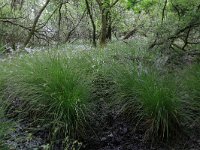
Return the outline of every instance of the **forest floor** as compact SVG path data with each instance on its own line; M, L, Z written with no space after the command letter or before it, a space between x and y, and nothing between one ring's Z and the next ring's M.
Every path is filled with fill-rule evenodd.
M132 129L132 123L126 121L126 119L122 116L117 116L118 112L114 109L109 107L106 102L101 100L97 108L98 114L97 118L95 122L93 122L92 133L90 129L88 131L91 135L89 138L85 139L81 149L86 150L173 150L171 149L178 150L200 150L200 126L196 127L192 126L190 127L190 131L184 134L177 135L177 139L171 139L168 143L160 141L152 143L151 141L144 141L145 132L144 134L144 128L140 126L135 130ZM48 142L44 139L46 139L46 135L45 131L39 129L38 126L38 131L34 133L28 131L30 130L26 123L15 123L14 130L7 134L5 140L2 142L8 147L6 149L26 150L33 149L35 150L40 149L48 149ZM61 150L59 144L55 150ZM0 121L9 121L7 119Z
M182 135L177 135L177 139L173 139L167 143L165 142L159 141L152 143L152 141L148 141L144 140L145 134L144 128L146 127L139 126L134 130L132 129L132 125L134 122L130 123L125 120L124 116L119 117L117 116L117 112L111 110L107 111L103 110L102 112L108 112L105 114L101 114L101 116L105 116L101 124L97 129L97 135L92 136L89 140L86 146L85 150L139 150L170 150L174 149L185 150L199 150L200 148L200 127L191 127L190 133L185 135L181 134Z

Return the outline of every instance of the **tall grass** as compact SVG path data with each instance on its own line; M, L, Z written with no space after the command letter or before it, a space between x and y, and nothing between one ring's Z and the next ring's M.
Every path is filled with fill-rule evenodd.
M183 97L185 104L184 102L183 108L186 113L188 113L189 118L188 119L188 123L191 125L198 125L200 120L200 65L198 64L197 64L187 67L180 73L182 73L181 77L182 76L183 89L182 93Z
M4 141L7 134L11 132L12 131L14 126L14 122L9 120L8 121L6 117L5 116L5 109L4 105L5 107L3 100L3 95L2 91L4 88L4 82L5 78L4 78L6 75L4 71L5 71L3 66L2 68L2 65L0 65L0 71L1 69L0 76L0 149L4 150L8 149L5 145Z
M27 119L31 122L33 126L38 126L44 129L49 131L50 138L54 140L68 136L75 138L83 136L85 127L88 126L87 118L88 118L91 110L90 107L91 105L89 101L90 99L90 88L87 71L91 69L89 67L85 67L84 63L88 64L87 59L83 59L78 57L70 57L64 53L52 52L51 54L47 52L41 52L30 55L26 55L21 58L15 58L10 62L9 69L10 74L7 77L6 87L3 91L7 100L11 102L11 105L15 105L13 110L13 107L9 107L10 110L7 112L17 112L17 118L23 120ZM19 99L19 105L12 102L16 99Z
M135 124L142 125L146 128L146 135L152 137L164 139L169 137L170 135L174 135L178 128L181 114L180 107L180 101L178 98L176 85L173 79L169 76L163 76L158 73L152 69L143 69L145 68L139 69L135 67L134 68L134 64L131 64L120 67L117 67L117 70L115 78L119 86L119 91L118 96L120 100L123 104L122 111L124 113L128 116L131 121L138 122Z
M148 138L153 137L157 139L167 139L176 134L180 127L183 119L187 120L190 118L199 118L200 105L199 101L200 81L199 83L200 69L198 65L184 72L184 78L183 83L177 83L177 79L174 75L158 70L151 66L149 62L143 62L147 59L154 60L156 56L146 52L141 52L129 46L119 45L111 45L105 49L99 49L91 51L73 51L65 53L64 51L60 52L55 51L45 52L38 52L20 57L14 58L5 62L1 62L0 69L0 94L7 104L7 110L8 114L16 116L20 120L28 120L33 127L37 126L49 133L49 139L55 142L58 138L64 140L67 136L75 138L84 136L85 132L85 128L89 126L88 118L93 117L95 108L92 100L98 100L103 99L113 104L117 99L120 104L122 113L124 114L139 127L144 128Z

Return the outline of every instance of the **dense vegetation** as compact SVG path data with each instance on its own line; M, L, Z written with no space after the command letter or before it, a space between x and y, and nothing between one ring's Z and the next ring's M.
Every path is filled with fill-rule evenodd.
M200 0L194 0L138 0L30 0L1 0L0 5L0 139L0 149L57 149L62 150L87 149L111 150L120 149L200 149L199 139L200 129L200 11Z

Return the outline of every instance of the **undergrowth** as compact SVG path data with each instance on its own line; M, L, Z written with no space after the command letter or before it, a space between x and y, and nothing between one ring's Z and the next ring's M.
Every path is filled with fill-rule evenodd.
M48 53L43 52L35 54L23 56L22 58L14 58L10 64L9 62L9 74L7 74L7 78L4 90L3 88L4 98L11 103L7 105L7 112L12 116L16 116L20 120L31 122L32 126L40 126L44 131L47 130L51 142L55 142L63 139L68 136L71 138L76 138L84 136L85 127L90 125L87 120L91 113L92 109L90 109L91 105L89 101L90 99L90 87L86 67L83 67L83 62L87 63L85 58L84 62L81 58L71 58L63 53ZM18 100L17 104L14 103L17 98ZM83 68L79 68L81 65Z
M164 75L166 76L161 75L153 69L146 68L137 68L132 62L131 64L122 66L121 67L117 67L115 75L116 81L119 86L119 91L117 96L120 101L123 105L121 111L126 114L126 117L134 122L139 126L145 125L146 131L146 137L152 137L152 135L156 138L163 139L167 138L172 135L178 130L180 121L181 111L179 111L180 107L180 101L177 94L176 83L170 75Z
M199 126L200 116L200 65L198 64L196 64L185 68L181 73L182 73L181 78L183 86L182 97L185 103L183 108L186 113L187 111L188 116L188 120L191 120L188 122L189 126Z
M64 142L63 146L68 147L66 139L70 138L75 139L83 139L88 136L87 130L92 129L90 120L95 121L97 115L95 111L102 99L109 105L118 104L119 112L132 122L132 129L144 128L145 134L144 138L156 140L167 140L175 136L181 132L183 125L199 121L200 111L199 93L200 89L200 69L199 65L188 68L181 72L175 73L170 73L161 68L155 66L156 55L146 51L135 50L132 45L124 46L123 44L119 45L114 45L110 44L107 49L97 49L89 51L47 51L15 57L1 63L0 68L2 70L0 74L0 89L1 97L4 103L5 114L9 117L14 118L23 122L29 123L32 128L40 128L37 130L42 130L48 134L48 139L52 145Z

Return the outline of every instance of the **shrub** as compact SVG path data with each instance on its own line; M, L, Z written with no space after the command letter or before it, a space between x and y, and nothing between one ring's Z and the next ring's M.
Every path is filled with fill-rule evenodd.
M50 138L52 140L63 138L67 136L74 138L80 137L84 135L84 127L88 124L87 119L90 113L90 105L89 101L90 91L89 81L87 77L86 68L81 69L79 66L83 66L84 62L82 58L74 57L69 57L63 53L53 52L51 54L47 52L41 52L35 54L24 56L20 59L16 58L11 61L9 68L12 71L8 77L6 85L6 89L4 89L4 94L14 107L9 107L7 112L11 112L14 110L17 115L18 119L26 120L28 118L34 127L39 126L44 129L48 129ZM19 99L19 105L14 103L14 99Z
M153 137L162 139L167 138L171 135L173 135L175 131L177 131L179 124L181 114L180 107L180 101L177 97L177 92L176 85L173 79L169 76L162 76L158 73L152 69L147 70L143 68L138 69L132 64L119 68L118 66L115 78L117 83L119 84L119 92L118 96L123 103L122 112L126 114L129 118L129 119L134 121L137 120L137 124L146 126L146 135Z

